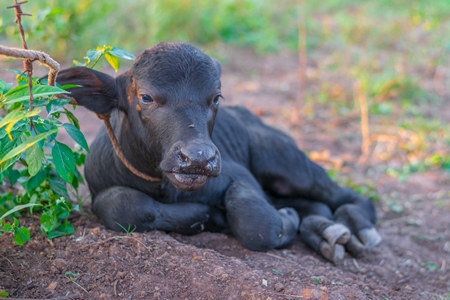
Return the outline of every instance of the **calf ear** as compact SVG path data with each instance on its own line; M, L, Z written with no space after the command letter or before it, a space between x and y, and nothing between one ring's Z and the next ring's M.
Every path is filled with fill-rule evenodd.
M81 105L98 114L110 114L113 109L118 107L117 90L115 79L107 74L84 67L72 67L74 68L65 69L58 73L57 83L61 85L72 84L81 85L81 87L67 89L72 94L68 94L72 97Z

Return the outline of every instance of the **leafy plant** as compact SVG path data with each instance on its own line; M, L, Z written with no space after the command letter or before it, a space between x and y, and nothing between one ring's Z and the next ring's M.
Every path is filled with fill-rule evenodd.
M18 86L12 88L12 84L7 84L0 78L0 107L5 113L0 120L0 178L7 188L0 196L4 200L0 207L0 212L5 211L4 217L17 212L17 207L29 207L31 212L42 211L41 224L41 231L50 238L74 233L74 228L66 221L72 208L66 182L75 190L83 179L76 169L77 165L81 165L81 161L75 159L76 155L68 146L63 144L56 139L61 128L64 128L71 137L88 151L87 142L79 129L78 122L71 112L63 107L70 102L66 99L52 99L52 95L67 93L64 88L45 85L39 82L38 77L33 79L34 108L30 111L29 94L27 78L17 74ZM18 223L15 218L13 224L4 224L8 230L14 229L16 243L20 245L29 239L29 233L25 234L25 230L18 227ZM59 120L61 114L66 114L70 123L64 123ZM47 114L45 118L42 113L45 108ZM56 217L50 218L44 216L52 216L57 213Z
M18 211L25 208L34 206L39 204L30 203L25 205L19 205L10 210L4 214L0 218L0 236L5 233L12 233L14 236L14 240L17 245L21 246L30 239L30 233L27 227L19 227L19 223L17 219L13 217L13 223L4 223L3 220L5 217Z
M79 66L83 66L91 68L94 68L98 61L104 56L107 61L113 69L117 72L120 67L120 63L119 58L130 60L134 60L134 55L120 48L116 47L109 46L103 45L105 46L98 46L95 50L91 50L87 51L85 58L84 56L85 62L81 63L75 60L73 61L73 65Z
M79 122L72 112L66 108L70 100L57 96L68 92L64 89L79 87L75 85L59 86L48 86L45 79L40 81L37 77L33 77L32 90L34 101L32 108L29 101L30 93L28 86L28 79L18 71L14 71L17 75L17 87L0 79L0 179L3 183L0 189L0 233L13 233L15 242L19 245L23 245L30 237L28 229L20 226L17 219L20 209L28 208L30 213L40 212L41 233L50 239L74 233L74 228L68 221L69 214L75 207L71 201L74 195L78 197L78 187L84 180L77 168L84 164L85 153L90 151L86 140L80 129ZM88 51L84 65L93 68L101 57L105 57L109 64L117 71L120 66L119 58L134 59L133 55L117 47L105 46ZM61 131L65 131L77 145L74 149L58 140ZM62 115L66 116L67 122L60 119ZM6 222L7 217L12 218L12 222Z

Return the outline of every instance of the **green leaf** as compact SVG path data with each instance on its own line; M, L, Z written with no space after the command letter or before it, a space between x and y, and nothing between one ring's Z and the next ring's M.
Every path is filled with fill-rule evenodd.
M113 47L112 50L108 51L110 54L116 57L125 59L130 60L134 60L135 58L136 57L132 54L118 47Z
M28 149L26 155L26 162L28 166L28 171L30 176L33 176L37 174L41 168L44 157L44 151L36 144L35 144Z
M6 132L1 131L0 144L0 157L4 155L15 147L21 142L21 138L22 132L21 132L14 130L11 133L13 139L12 140L7 136Z
M80 126L78 120L73 113L66 109L64 109L67 117L70 122L78 129L80 129Z
M52 239L58 237L74 234L74 228L71 224L66 221L48 234L48 239Z
M17 75L21 75L23 72L24 71L13 69L7 68L3 70L13 73Z
M15 184L20 176L20 172L17 170L11 169L8 176L9 182L9 183L11 186Z
M57 218L60 219L64 219L68 218L70 213L69 212L69 211L64 209L63 211L62 208L58 214L57 213Z
M12 83L7 83L1 79L0 80L0 94L4 94L8 92L12 86Z
M54 210L50 209L42 213L40 220L42 233L43 232L46 233L48 233L54 229L57 226L58 222Z
M26 184L26 190L29 192L33 190L42 184L46 178L46 175L44 171L43 170L39 170L39 171L37 174L30 178Z
M55 166L56 170L63 180L71 184L74 174L75 166L75 160L72 151L68 146L57 141L55 141L55 144L52 149L53 162Z
M27 85L22 85L16 87L11 90L6 94L5 93L5 98L4 103L9 103L7 104L14 103L23 101L29 99L29 91ZM34 98L64 93L70 93L62 89L54 86L42 85L33 85L32 91Z
M28 228L23 227L21 228L15 228L14 231L14 240L17 245L21 246L25 244L26 242L30 240L30 233L28 229Z
M108 52L106 52L105 55L105 57L108 62L115 71L115 72L119 72L118 71L120 67L120 62L118 58L118 57L112 55Z
M0 139L0 157L4 156L5 155L14 148L21 144L22 143L26 140L26 136L22 132L18 132L12 131L11 134L13 138L11 141L7 135ZM16 156L9 160L4 164L0 166L0 172L3 172L16 162L20 157L20 155L16 155Z
M59 176L53 176L49 178L50 189L55 193L61 196L67 198L65 199L70 199L67 190L65 183Z
M67 123L62 126L73 140L77 143L89 153L89 148L86 140L82 132L75 126Z
M9 295L9 293L5 291L0 291L0 297L7 298Z
M21 120L27 118L38 115L41 111L41 108L37 108L32 111L20 110L18 110L8 113L4 119L0 121L0 128L5 127L3 126L7 125L5 130L8 135L10 139L12 139L11 132L12 129L15 124Z
M49 135L57 132L58 130L59 129L54 129L49 131L35 136L27 139L21 144L14 148L5 155L0 161L0 167L4 164L9 160L22 153L35 144Z
M73 60L72 63L71 67L80 66L86 66L86 64L84 63L82 63L76 60Z
M68 104L71 101L68 99L64 99L60 98L62 99L55 99L51 101L47 104L46 109L48 113L48 115L51 115L56 112L63 112L64 110L64 106Z
M40 204L32 204L28 203L30 204L18 205L14 207L14 208L10 210L0 217L0 219L2 219L9 215L18 211L25 208L33 206L40 206Z
M12 123L13 125L19 121L26 118L38 115L41 111L41 108L37 108L32 111L17 110L9 113L0 121L0 128Z
M13 136L13 140L17 138L18 135L27 129L23 127L26 127L27 120L20 120L22 121L18 121L13 127L11 131L11 135ZM8 135L6 131L7 130L0 130L0 139L4 139L3 138ZM0 153L5 153L5 151L0 151ZM0 149L4 150L5 149L0 148ZM8 139L9 141L9 136Z
M103 53L103 51L95 50L88 50L85 58L88 62L88 64L98 59Z
M60 88L65 90L75 88L83 87L82 85L74 84L68 84L60 86Z
M7 223L8 224L3 225L2 231L5 232L12 232L13 230L13 226L11 224Z
M75 173L75 175L71 184L75 189L78 189L79 185L79 183L84 183L83 177L82 176L78 170L76 168Z

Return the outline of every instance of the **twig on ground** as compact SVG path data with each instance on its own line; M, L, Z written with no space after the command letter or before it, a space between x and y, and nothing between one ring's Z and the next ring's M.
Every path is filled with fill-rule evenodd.
M131 239L137 242L141 245L151 253L151 252L150 248L146 246L143 242L139 241L137 238L130 236L114 236L104 240L96 242L97 243L93 244L86 245L80 248L81 249L82 249L96 245L98 246L99 245L115 239Z
M0 254L0 256L6 260L10 263L11 267L15 267L14 266L10 260L5 256Z
M205 272L206 274L216 279L218 279L218 277L214 276L214 275L207 272Z
M65 276L68 280L72 282L80 288L85 292L88 294L90 293L86 290L86 289L71 278L67 276Z
M299 295L293 295L281 293L269 291L264 291L266 294L267 292L271 294L285 297L297 298L301 299L306 297Z
M298 264L298 262L296 262L296 261L285 258L271 253L266 253L266 255L279 259L283 260L296 264Z
M117 289L116 291L118 281L117 279L114 283L114 295L117 296Z

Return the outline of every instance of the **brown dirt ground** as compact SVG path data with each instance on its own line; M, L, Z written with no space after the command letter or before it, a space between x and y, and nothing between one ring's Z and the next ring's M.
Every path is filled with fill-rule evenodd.
M291 113L298 91L297 54L284 53L259 57L248 51L238 50L227 51L223 74L223 90L226 98L225 105L241 104L247 106L271 124L291 134L297 141L301 148L316 155L316 159L324 162L326 167L342 163L341 172L359 182L368 182L375 186L383 201L376 202L380 219L378 226L384 241L364 258L356 259L346 255L343 265L335 266L314 253L298 239L287 249L259 253L246 250L232 237L222 234L203 233L195 236L186 236L155 231L147 233L118 233L104 229L96 217L88 213L72 213L71 220L76 229L74 235L48 241L41 237L38 217L26 217L20 222L31 227L32 240L23 247L14 246L11 236L0 238L0 290L7 290L12 298L100 299L450 299L450 223L449 174L436 169L412 175L404 184L384 173L374 155L363 164L356 163L360 155L360 130L358 118L336 116L326 105L313 104L314 118L293 122ZM79 108L77 113L87 138L91 141L100 123L93 114ZM309 89L314 95L314 88L320 80L334 80L323 75L313 62L307 67L311 79ZM448 116L443 108L450 103L447 98L435 111L445 120ZM396 128L387 128L388 132L395 132Z

